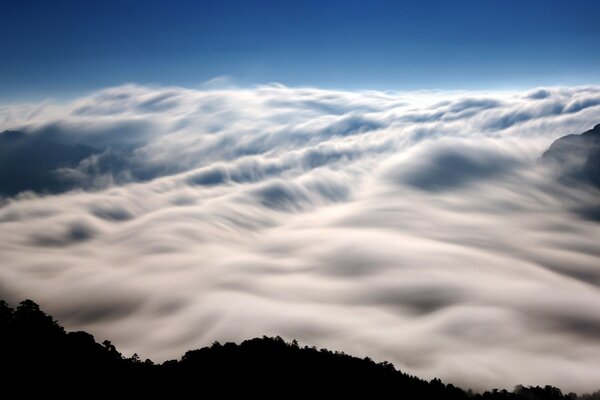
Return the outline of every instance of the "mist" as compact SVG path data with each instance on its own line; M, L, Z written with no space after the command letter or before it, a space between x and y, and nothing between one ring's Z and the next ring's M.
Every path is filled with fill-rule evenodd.
M50 102L0 106L0 131L11 130L69 146L82 145L94 150L81 161L49 170L63 185L49 192L35 187L0 199L0 297L15 302L32 297L69 329L85 329L100 338L108 338L127 354L136 353L161 361L214 342L270 335L394 363L398 369L429 379L435 376L463 387L477 389L550 384L578 392L596 390L600 377L600 224L587 211L600 208L600 189L588 183L561 179L556 166L540 162L541 154L560 136L582 133L600 122L600 86L538 88L528 91L428 91L406 92L348 91L287 87L275 84L251 88L199 89L129 85L108 88L64 104Z

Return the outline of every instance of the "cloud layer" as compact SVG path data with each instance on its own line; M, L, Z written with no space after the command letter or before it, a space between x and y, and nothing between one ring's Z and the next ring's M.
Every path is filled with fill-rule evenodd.
M49 135L66 144L82 144L103 150L75 166L54 171L66 179L77 180L82 189L51 196L27 193L5 200L0 210L0 295L14 301L32 297L70 328L89 330L99 338L110 338L121 350L160 360L177 357L185 350L220 341L276 334L310 344L393 362L400 369L427 378L435 376L475 389L530 384L554 384L568 390L596 390L600 379L600 224L575 211L598 206L598 188L559 182L552 168L537 161L540 155L559 136L586 131L600 120L600 87L547 88L524 92L347 92L271 85L248 89L185 89L127 85L100 91L65 105L50 103L0 107L0 129L23 130L33 135Z

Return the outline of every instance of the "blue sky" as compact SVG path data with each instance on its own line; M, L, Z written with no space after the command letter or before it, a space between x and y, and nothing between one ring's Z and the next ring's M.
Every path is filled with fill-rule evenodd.
M588 1L307 1L138 1L134 0L104 1L58 1L2 0L0 7L0 98L3 102L48 97L58 98L127 82L195 86L218 76L229 76L238 85L244 86L278 81L287 85L351 89L487 89L598 83L600 67L600 2Z

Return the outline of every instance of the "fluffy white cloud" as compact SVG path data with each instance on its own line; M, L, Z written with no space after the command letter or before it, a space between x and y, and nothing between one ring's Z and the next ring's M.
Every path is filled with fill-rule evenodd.
M538 158L556 137L585 131L599 121L600 87L548 88L526 92L347 92L277 86L196 90L128 85L104 90L66 105L43 104L0 107L0 128L52 135L65 142L112 148L60 173L81 180L90 191L77 190L49 197L26 193L6 201L0 209L0 295L13 301L32 297L71 329L86 329L102 339L109 338L124 351L163 360L217 340L238 340L266 334L392 362L400 369L427 378L435 376L475 389L529 384L554 384L568 390L596 390L600 379L600 258L597 242L600 226L574 211L598 206L598 189L561 185Z

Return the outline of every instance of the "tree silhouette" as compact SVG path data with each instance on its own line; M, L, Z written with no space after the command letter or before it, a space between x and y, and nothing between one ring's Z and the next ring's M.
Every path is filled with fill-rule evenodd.
M63 398L83 398L100 395L113 397L127 395L136 397L161 395L167 398L202 397L215 393L220 397L259 396L263 398L345 396L374 398L474 400L600 400L600 391L580 396L562 393L560 389L551 386L539 387L517 386L513 392L496 389L478 394L447 384L436 378L428 382L399 371L390 362L377 363L369 358L360 359L346 354L307 346L301 347L295 339L289 343L279 336L250 339L239 344L214 342L210 347L187 351L180 359L157 364L148 359L142 363L137 353L126 359L108 339L99 345L87 332L66 332L51 316L47 315L32 300L24 300L14 310L4 301L0 301L0 365L4 394L17 393L19 398L59 395Z

